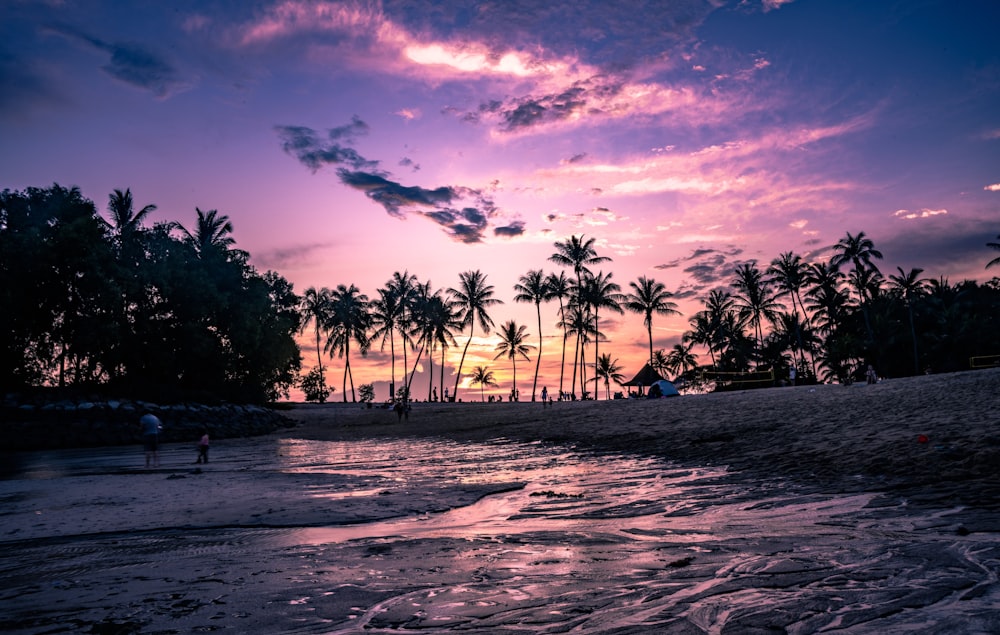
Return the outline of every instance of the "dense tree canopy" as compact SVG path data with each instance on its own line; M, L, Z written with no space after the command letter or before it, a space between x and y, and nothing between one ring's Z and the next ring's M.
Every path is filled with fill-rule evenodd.
M233 247L232 225L226 216L199 210L193 232L171 222L145 227L142 222L154 206L134 210L130 190L116 190L109 198L109 221L102 218L93 202L84 198L78 188L53 187L0 192L0 319L0 329L7 334L0 352L0 384L9 391L41 386L72 387L112 394L169 400L190 398L259 402L286 395L300 368L300 352L293 337L300 327L299 301L290 284L275 272L257 273L247 262L248 254Z

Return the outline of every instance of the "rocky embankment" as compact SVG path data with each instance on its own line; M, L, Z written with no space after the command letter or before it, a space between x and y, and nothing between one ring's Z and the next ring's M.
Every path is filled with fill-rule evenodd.
M196 441L205 430L215 439L256 436L295 426L295 422L273 410L259 406L226 404L215 406L192 404L161 405L142 401L118 400L96 401L57 401L42 403L19 403L14 397L6 397L0 409L0 450L29 450L135 444L142 442L139 418L147 409L163 422L162 442Z

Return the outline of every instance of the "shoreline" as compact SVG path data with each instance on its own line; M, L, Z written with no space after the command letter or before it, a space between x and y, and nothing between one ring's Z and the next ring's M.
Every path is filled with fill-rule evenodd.
M392 410L363 408L358 404L300 404L282 413L298 425L277 433L281 436L320 440L425 437L465 441L509 440L566 444L590 450L651 455L683 463L720 466L765 477L784 476L808 486L845 491L898 492L915 503L964 506L1000 511L1000 483L996 466L1000 464L1000 368L885 380L877 384L802 386L683 396L658 400L623 400L552 403L414 403L408 421L399 422Z

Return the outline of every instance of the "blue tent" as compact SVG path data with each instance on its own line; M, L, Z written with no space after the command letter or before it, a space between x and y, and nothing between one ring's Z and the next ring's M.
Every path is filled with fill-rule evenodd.
M651 398L668 397L679 396L679 393L673 384L667 380L662 379L652 383L649 388L648 393L648 397Z

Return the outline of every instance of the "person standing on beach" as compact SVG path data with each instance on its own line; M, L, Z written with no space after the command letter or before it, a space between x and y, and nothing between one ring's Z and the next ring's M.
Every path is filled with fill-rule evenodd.
M145 454L145 464L148 469L152 463L153 467L159 467L158 442L158 437L162 427L161 421L148 410L141 416L139 422L142 429Z
M207 463L209 462L208 457L208 453L210 441L208 432L205 430L199 442L198 449L198 456L195 464Z
M869 364L866 372L867 384L871 385L877 383L877 375L875 370L871 364Z

